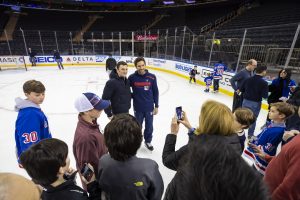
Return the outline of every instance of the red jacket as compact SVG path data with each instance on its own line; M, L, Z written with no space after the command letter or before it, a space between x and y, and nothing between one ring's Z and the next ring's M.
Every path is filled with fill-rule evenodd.
M290 142L283 146L281 151L278 156L274 157L269 164L266 170L264 179L267 184L272 195L272 200L300 200L300 172L299 168L300 164L300 135L293 138Z
M83 120L82 117L78 116L79 121L78 122L75 133L73 144L73 152L76 162L76 166L79 171L83 167L84 163L89 163L93 166L97 178L98 164L100 157L108 152L104 142L104 138L103 134L99 131L99 126L95 120L94 124L89 123Z

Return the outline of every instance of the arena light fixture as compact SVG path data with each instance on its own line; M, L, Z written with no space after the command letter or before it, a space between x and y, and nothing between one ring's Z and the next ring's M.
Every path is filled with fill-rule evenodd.
M195 0L186 0L187 5L188 4L192 4L196 2Z
M172 0L167 0L162 2L164 3L162 4L166 5L170 5L176 3Z

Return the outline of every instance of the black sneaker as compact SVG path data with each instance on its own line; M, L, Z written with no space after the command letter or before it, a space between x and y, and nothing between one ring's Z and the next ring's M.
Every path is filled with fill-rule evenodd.
M154 149L151 143L146 143L145 141L145 145L148 150L153 151Z

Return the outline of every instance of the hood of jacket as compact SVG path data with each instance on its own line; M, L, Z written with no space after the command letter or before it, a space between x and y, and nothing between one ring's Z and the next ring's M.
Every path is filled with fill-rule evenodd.
M26 99L23 99L19 97L15 98L15 103L16 103L15 107L15 111L20 111L18 110L26 108L30 107L39 108L40 110L40 106L34 103L33 102Z

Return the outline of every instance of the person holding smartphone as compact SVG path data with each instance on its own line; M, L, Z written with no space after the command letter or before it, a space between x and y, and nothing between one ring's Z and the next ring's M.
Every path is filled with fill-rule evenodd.
M172 118L171 127L171 133L166 136L166 138L162 156L163 164L168 168L177 171L180 162L179 162L182 157L187 154L188 147L191 141L193 141L196 136L203 134L218 135L222 136L224 141L229 144L236 152L240 154L241 150L240 140L235 132L234 123L234 119L233 115L230 110L225 104L211 100L207 100L202 106L200 115L198 128L193 128L189 121L186 113L182 110L182 121L176 116ZM188 130L189 139L189 143L180 148L179 150L175 151L176 140L179 129L179 124L183 124Z
M101 131L100 125L97 123L97 119L100 117L103 110L107 108L110 104L110 102L102 99L97 95L93 93L88 92L86 93L82 93L75 101L75 107L79 113L77 126L75 132L73 143L73 152L76 163L76 167L79 172L83 168L86 163L90 163L94 169L98 169L98 159L103 155L107 153L107 149L104 141L104 137ZM82 180L83 189L87 189L85 182ZM97 177L97 170L96 172L95 172Z
M70 160L68 154L68 147L66 143L58 139L52 138L50 139L46 139L32 146L27 150L21 154L20 159L21 164L35 183L39 184L45 188L42 193L41 199L54 200L61 199L84 200L89 200L100 199L101 195L100 189L98 189L92 165L88 164L88 166L92 172L89 180L82 176L81 178L87 185L89 196L87 192L78 186L76 184L75 178L77 173L74 169L70 168Z

